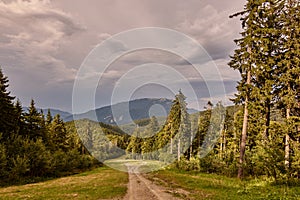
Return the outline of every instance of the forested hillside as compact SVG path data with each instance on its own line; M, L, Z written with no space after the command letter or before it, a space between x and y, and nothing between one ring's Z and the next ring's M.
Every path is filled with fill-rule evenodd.
M127 159L150 160L158 160L167 163L172 163L175 167L186 170L193 170L208 173L216 173L231 176L236 176L240 165L239 160L240 156L241 132L243 125L243 111L244 107L240 105L225 107L219 101L215 106L209 101L206 107L206 110L201 112L189 115L186 110L185 97L180 91L176 96L168 116L164 123L153 116L149 119L139 120L135 122L134 131L130 133L126 133L122 130L123 126L106 125L106 124L85 120L67 123L68 130L73 133L77 130L84 144L94 156L102 161L126 155ZM251 177L268 176L278 180L296 178L299 176L299 148L298 146L291 150L289 172L285 167L285 158L284 137L277 133L287 125L279 108L271 108L270 113L270 123L275 126L269 129L273 137L266 143L260 139L260 134L254 135L248 138L245 164L243 167L243 176ZM254 129L248 129L248 133L255 133L251 131L263 130L263 127L257 127L253 124ZM295 133L299 134L299 126L295 123ZM295 140L297 145L300 137L296 136ZM275 139L275 133L279 135Z
M8 78L0 71L0 170L0 184L8 184L24 182L29 182L41 179L47 177L55 177L76 172L76 171L86 169L98 163L87 153L82 151L81 143L76 133L72 133L66 129L65 124L61 119L59 115L53 117L50 112L46 114L38 112L32 99L28 112L24 112L20 102L10 95L10 91L7 91L8 85Z

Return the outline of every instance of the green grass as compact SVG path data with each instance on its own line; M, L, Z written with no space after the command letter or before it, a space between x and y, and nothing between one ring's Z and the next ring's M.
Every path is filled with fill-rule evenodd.
M241 181L235 178L230 178L223 176L211 174L207 174L191 172L186 172L173 169L155 172L148 175L154 180L161 180L159 183L167 187L171 187L172 189L176 189L180 188L188 191L187 199L211 199L215 200L228 199L232 200L237 199L249 200L258 199L276 199L280 200L287 199L300 199L300 186L289 187L285 185L275 185L270 182L260 180L256 179Z
M139 172L143 173L145 172L156 171L159 169L163 169L166 164L162 162L158 161L150 160L141 160L127 159L126 160L124 156L122 157L105 161L104 164L114 169L116 169L122 171L127 172L127 166L125 165L135 165L139 166Z
M182 171L174 169L168 169L150 173L146 175L155 182L171 189L171 191L179 191L175 195L181 197L186 197L186 199L211 199L215 200L222 199L241 199L245 200L262 199L280 200L289 199L300 199L300 186L289 187L283 184L279 185L275 185L271 182L255 179L241 181L235 178L230 178L223 176L212 174L207 174ZM125 194L127 190L128 177L127 173L114 170L107 167L101 167L96 169L68 177L60 178L39 183L16 186L4 187L0 188L0 199L8 200L13 199L102 199L111 199L122 198ZM120 164L122 160L114 160L109 164ZM133 160L129 160L130 164L139 163ZM154 165L158 163L150 163ZM183 195L180 194L182 191Z
M101 167L94 170L71 176L43 182L33 184L29 184L20 186L12 186L8 187L0 188L0 199L10 200L11 199L79 199L108 199L125 196L127 190L128 176L126 173L118 171L105 167Z

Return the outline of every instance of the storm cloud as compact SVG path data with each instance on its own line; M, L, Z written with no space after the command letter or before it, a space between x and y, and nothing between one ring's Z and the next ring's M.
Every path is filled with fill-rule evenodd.
M10 81L10 90L27 106L31 98L36 99L38 107L52 107L71 111L72 92L73 84L77 71L84 59L95 46L113 35L133 28L150 27L160 27L173 29L186 34L197 41L203 46L219 69L226 86L226 92L231 95L234 91L235 82L239 79L239 75L227 66L229 56L235 48L233 40L239 37L240 28L239 19L229 19L229 15L243 9L244 0L226 0L222 1L216 0L191 0L187 1L175 0L154 1L138 0L92 0L88 1L66 0L1 0L0 5L0 64ZM136 52L126 56L115 63L103 74L104 80L103 87L99 88L97 100L97 106L109 105L109 96L114 85L124 73L137 64L152 62L164 63L179 69L193 80L193 69L184 59L161 51L145 51L143 52ZM197 54L191 50L190 54L195 60L200 59ZM198 80L197 88L202 87L202 80ZM210 65L207 60L203 65ZM207 95L199 98L206 99Z

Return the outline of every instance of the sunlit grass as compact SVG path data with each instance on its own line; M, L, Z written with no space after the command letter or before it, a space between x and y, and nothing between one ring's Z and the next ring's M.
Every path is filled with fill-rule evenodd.
M212 199L216 200L227 199L241 199L245 200L260 199L279 199L277 200L286 199L300 199L300 187L289 187L285 185L274 185L269 182L257 179L254 179L245 181L241 181L235 178L230 178L223 176L211 174L207 174L191 172L187 172L172 169L156 172L154 172L148 175L153 179L158 180L163 180L159 183L168 187L172 187L172 189L181 188L189 191L188 197L194 199Z
M134 166L138 166L138 171L141 173L155 171L162 169L164 169L164 168L166 164L162 162L153 160L136 160L132 159L118 158L119 159L114 159L105 161L104 164L112 168L122 171L127 172L127 165Z
M19 186L15 186L0 188L0 199L58 199L108 199L125 196L127 190L128 176L126 173L118 171L105 167L94 169L94 170L71 176L57 179L34 184L30 184Z

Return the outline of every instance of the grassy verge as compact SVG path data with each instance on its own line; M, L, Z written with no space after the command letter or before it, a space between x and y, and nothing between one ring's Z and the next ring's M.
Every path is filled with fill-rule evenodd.
M188 191L187 199L211 199L215 200L222 199L228 199L232 200L237 199L249 200L258 199L300 199L300 186L289 187L285 185L272 185L270 182L254 179L253 180L241 181L235 178L230 178L218 175L211 174L207 174L191 172L186 172L178 170L172 169L161 171L150 173L149 175L152 179L158 181L163 185L167 187L171 187L173 191L179 188Z
M94 170L71 176L43 182L40 183L30 184L19 186L15 186L0 188L0 199L58 199L109 199L124 196L127 190L128 175L126 173L118 171L105 167L101 167Z
M163 168L165 164L163 162L150 160L142 160L126 159L122 157L121 158L113 159L105 161L104 164L111 167L111 168L126 172L128 171L127 166L128 165L134 165L139 166L139 167L138 171L142 173L152 171L156 171L159 169Z

